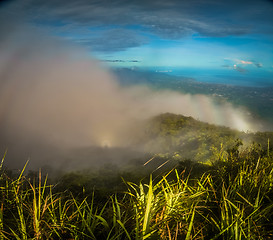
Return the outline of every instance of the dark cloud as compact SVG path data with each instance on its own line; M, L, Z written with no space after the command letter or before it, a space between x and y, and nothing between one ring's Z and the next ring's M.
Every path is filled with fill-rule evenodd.
M258 62L253 61L254 66L256 66L258 68L262 68L263 66L263 64Z
M86 45L90 46L97 51L121 51L128 48L139 46L148 42L147 34L161 37L167 39L180 39L188 35L195 33L201 36L213 36L218 37L243 35L249 33L272 33L271 23L273 22L273 18L272 14L273 6L267 1L225 1L207 0L203 1L199 0L186 1L174 0L167 1L121 0L100 0L102 1L88 0L73 1L71 0L53 0L49 1L35 0L27 0L22 3L22 1L15 1L10 4L10 11L23 14L28 18L30 22L51 28L54 33L68 36L81 31L83 35L80 39L71 39ZM101 28L100 36L91 35L90 28ZM112 26L112 29L102 29L106 26ZM142 31L136 29L137 25Z
M231 65L226 64L222 65L222 67L230 69L233 69L241 73L246 73L248 70L239 66L235 64L233 66Z
M234 68L235 70L241 73L243 73L247 72L247 70L239 66L236 66L235 64Z
M231 66L226 64L225 64L223 65L222 66L222 67L227 68L231 68Z
M0 7L4 6L5 5L10 3L12 1L8 0L1 0L0 3Z
M260 63L255 63L255 66L258 68L262 68L262 64Z
M108 62L119 63L123 63L127 61L116 59L114 60L102 60L102 62Z
M135 32L134 31L120 28L116 29L105 30L99 33L95 34L95 36L89 36L89 38L83 39L75 39L74 41L81 44L89 47L94 51L101 51L106 52L121 51L125 50L128 48L140 46L144 44L148 43L148 39L143 36L139 35Z
M141 61L135 60L123 60L117 59L111 60L105 59L107 60L102 60L102 62L109 62L116 63L120 63L131 62L138 63Z

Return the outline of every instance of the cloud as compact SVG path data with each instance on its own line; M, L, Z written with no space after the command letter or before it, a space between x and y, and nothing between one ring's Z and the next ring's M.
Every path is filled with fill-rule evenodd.
M257 67L258 68L262 68L263 64L255 61L256 60L251 61L239 60L235 61L238 63L236 64L248 65L252 65Z
M156 36L167 39L179 39L196 33L202 36L211 36L218 37L243 35L249 33L261 33L268 34L271 27L273 6L266 1L214 1L210 0L202 1L198 0L188 1L181 1L175 0L167 1L146 1L142 0L138 1L119 0L109 1L105 0L97 1L82 0L77 2L70 0L49 1L35 0L28 0L23 2L18 0L11 2L10 7L5 9L14 17L19 14L27 17L30 22L45 28L51 28L53 33L67 36L81 44L90 46L97 51L121 51L128 48L135 47L145 44L149 41L151 36ZM100 28L102 32L92 31L90 30ZM78 34L82 36L79 38L72 38ZM251 17L255 15L255 19ZM99 32L100 36L96 36Z
M122 63L127 62L127 61L116 59L114 60L100 60L103 62L110 62L117 63L115 62Z
M255 60L251 61L237 60L237 64L247 65L251 65L257 67L258 68L262 68L263 66L263 64L255 61L253 61Z
M235 63L233 66L233 69L239 72L243 73L247 72L247 70L241 67L236 65Z
M120 28L116 29L111 29L98 32L95 35L85 39L78 39L74 40L75 42L85 46L89 47L94 51L112 52L125 50L128 48L136 47L148 43L148 39L138 34L131 30L123 29Z
M243 73L247 72L248 70L243 67L251 66L254 66L258 68L262 68L263 66L263 64L255 61L256 60L242 60L236 59L234 60L225 58L224 61L227 64L223 64L222 67L236 70L237 71Z
M135 60L124 60L116 59L112 60L106 59L107 60L102 60L100 61L105 62L119 63L132 62L130 63L134 62L132 63L138 63L141 61Z
M240 60L238 61L242 64L250 65L254 63L252 61L248 61Z
M233 68L229 65L227 64L223 64L225 65L222 65L222 67L227 68Z
M263 67L262 63L254 63L254 65L258 68L262 68Z

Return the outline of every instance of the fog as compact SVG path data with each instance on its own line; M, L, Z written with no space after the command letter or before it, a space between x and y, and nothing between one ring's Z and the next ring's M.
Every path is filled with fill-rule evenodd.
M48 33L17 22L16 25L1 27L0 50L0 131L1 155L8 148L7 162L12 167L21 167L29 157L33 166L55 163L62 158L64 153L71 149L93 146L123 148L134 148L135 140L142 130L142 125L144 121L156 115L167 112L191 116L200 120L241 130L255 130L249 121L244 109L237 108L226 102L215 104L212 99L204 95L185 95L172 91L156 91L144 86L136 86L126 87L120 86L114 76L98 61L91 57L91 53L62 39L53 37ZM90 164L95 160L89 159Z

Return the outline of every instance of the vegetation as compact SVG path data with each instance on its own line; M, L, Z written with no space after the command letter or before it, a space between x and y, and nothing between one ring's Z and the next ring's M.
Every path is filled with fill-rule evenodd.
M0 239L121 239L239 239L272 239L273 219L272 211L273 205L273 151L269 144L265 149L260 145L254 144L247 148L241 149L241 144L239 141L231 148L225 151L223 147L218 150L214 149L214 160L210 164L194 163L190 161L184 161L176 168L160 176L151 176L137 183L124 181L127 190L109 195L105 194L104 198L97 198L96 192L86 192L84 188L62 191L58 190L57 185L51 185L47 183L47 177L43 177L41 172L35 177L31 179L24 175L24 169L16 178L4 169L2 159L0 181L1 200L0 213ZM65 180L69 184L69 178Z
M24 167L18 175L4 168L4 156L0 165L0 240L9 239L76 239L186 239L221 239L225 240L262 239L273 239L273 151L272 147L273 133L244 133L200 122L188 117L171 114L164 114L154 118L145 128L144 135L148 149L159 145L160 151L145 162L138 160L131 164L120 168L114 165L99 169L95 172L87 171L66 173L54 181L40 172L29 171L27 174Z
M245 147L251 146L254 142L261 145L262 148L266 148L268 144L268 140L273 143L273 132L266 132L248 133L242 132L225 127L206 123L196 120L191 117L185 117L185 116L166 113L167 114L162 114L155 117L148 123L145 130L145 134L142 138L141 141L146 143L146 149L168 157L175 156L175 160L185 160L190 159L199 162L206 162L209 160L214 160L214 150L221 148L221 143L224 150L231 149L236 141L243 141Z

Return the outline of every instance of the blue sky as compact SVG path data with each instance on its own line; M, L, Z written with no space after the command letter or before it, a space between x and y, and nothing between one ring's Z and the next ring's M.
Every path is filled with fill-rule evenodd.
M103 0L99 1L91 0L74 1L70 0L52 0L48 1L36 0L26 0L24 1L7 1L1 5L2 25L24 18L33 27L48 31L51 35L56 36L83 47L89 55L103 61L106 65L120 67L158 67L175 68L173 67L204 69L211 69L235 72L242 75L261 75L273 80L273 2L264 0L254 1L188 0L151 1L137 0ZM0 31L5 27L0 27Z

